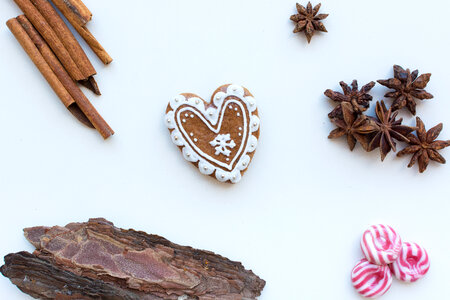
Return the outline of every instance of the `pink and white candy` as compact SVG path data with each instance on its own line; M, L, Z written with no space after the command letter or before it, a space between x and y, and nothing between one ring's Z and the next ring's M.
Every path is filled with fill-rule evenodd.
M430 264L427 252L424 248L415 243L410 243L406 242L402 244L402 248L399 257L390 267L392 271L396 278L402 281L407 282L412 282L416 281L424 276L428 271L430 267Z
M375 298L379 297L383 295L388 291L391 286L392 282L392 276L388 266L381 266L370 263L367 259L363 259L353 268L351 276L352 283L357 292L363 296L369 298Z
M374 225L372 226L364 232L361 242L361 248L364 254L368 261L374 264L381 265L385 265L389 264L393 262L398 258L401 248L402 244L400 236L390 226L381 224L379 225Z

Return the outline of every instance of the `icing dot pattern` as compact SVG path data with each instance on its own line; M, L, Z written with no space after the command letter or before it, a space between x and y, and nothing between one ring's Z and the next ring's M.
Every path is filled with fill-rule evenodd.
M170 108L166 114L165 123L171 132L172 140L177 146L182 147L183 156L188 162L196 163L201 173L207 175L215 175L216 179L223 182L230 181L234 183L239 182L243 171L247 169L251 159L248 154L256 150L259 133L259 119L256 114L256 100L251 96L247 96L244 88L234 85L228 85L220 88L212 98L212 103L208 104L199 98L190 94L186 96L180 94L168 103ZM229 134L231 142L235 143L235 147L226 147L215 156L216 151L209 143L220 134L224 135ZM206 150L205 141L212 150ZM231 128L232 124L241 124L238 126Z

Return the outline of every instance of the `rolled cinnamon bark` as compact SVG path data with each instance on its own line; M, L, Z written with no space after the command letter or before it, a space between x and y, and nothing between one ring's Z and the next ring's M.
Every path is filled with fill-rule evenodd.
M72 15L76 18L73 19L81 26L83 26L87 24L92 18L92 14L90 11L84 4L81 0L64 0L66 7L72 11Z
M78 4L79 6L84 5L80 0L52 0L55 5L63 14L80 35L100 59L106 65L112 62L113 60L103 47L86 27L86 23L80 22L80 17L73 8L73 4L76 2L82 4Z
M8 20L6 24L36 66L66 107L68 107L76 102L73 98L64 87L52 70L39 51L31 39L16 18Z
M114 132L97 111L79 88L70 77L69 75L60 63L57 58L36 30L26 17L22 15L17 18L17 19L33 42L37 47L50 67L56 75L66 90L67 90L86 117L105 139L114 134Z
M8 26L27 53L36 65L69 110L83 123L91 127L95 127L103 137L105 139L114 134L114 132L99 114L68 74L55 55L30 22L23 14L16 19L12 19L7 22Z
M75 38L72 33L57 12L50 3L46 0L31 0L32 3L38 10L52 28L69 53L72 58L77 66L84 76L87 82L91 77L97 73L90 61L78 42ZM100 92L94 90L94 92Z
M14 0L15 2L20 8L46 41L50 47L59 59L73 80L78 81L85 80L87 79L82 73L64 45L59 38L52 28L45 19L36 7L32 3L30 0Z

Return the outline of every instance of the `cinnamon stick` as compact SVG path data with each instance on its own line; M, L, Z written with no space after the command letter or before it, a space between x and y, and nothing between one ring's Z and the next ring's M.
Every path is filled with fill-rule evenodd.
M6 22L8 27L13 34L36 66L48 82L51 87L61 100L66 107L68 107L76 102L71 95L67 91L53 72L33 42L20 24L17 19L13 18Z
M65 105L81 122L91 127L95 127L105 139L115 133L99 114L72 79L51 50L46 42L42 38L27 18L23 15L13 19L9 20L7 24L11 31L27 53Z
M81 24L79 16L73 9L73 3L77 2L81 6L80 1L82 4L81 0L52 0L55 5L63 14L76 30L82 37L94 52L100 59L106 65L112 62L113 60L111 57L88 29L87 30L86 24Z
M59 62L57 58L39 34L26 17L22 15L17 18L20 23L28 35L40 51L44 58L65 88L73 98L80 109L91 123L105 139L114 134L113 130L109 126L92 105L77 85L76 85L67 72Z
M68 72L74 81L78 81L87 79L82 73L72 58L69 53L52 28L30 0L14 0L15 2L24 13L27 17L40 33L57 56Z
M64 0L66 7L71 10L72 14L74 17L74 21L76 21L80 26L84 26L85 25L90 21L92 20L92 14L90 11L81 0Z
M91 80L90 78L97 73L87 56L74 36L52 5L46 0L31 0L31 2L38 10L52 28L69 53L79 69L85 78L85 82L89 83L88 87L92 89L97 94L101 94L96 86L90 86Z

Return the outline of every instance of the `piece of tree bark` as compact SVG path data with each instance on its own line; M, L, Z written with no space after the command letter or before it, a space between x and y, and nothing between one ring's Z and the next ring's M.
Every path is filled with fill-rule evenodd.
M155 299L182 300L188 299L209 300L217 299L226 300L252 300L258 297L266 283L251 271L245 270L241 263L234 262L208 251L199 250L175 244L161 237L133 230L125 230L114 227L113 224L103 219L92 219L85 223L73 223L63 227L37 227L25 229L25 237L38 249L34 252L37 257L49 262L56 268L70 272L80 277L84 277L103 282L124 290L142 293Z
M137 291L125 290L111 284L106 283L100 280L96 280L85 277L79 276L71 272L65 271L56 267L49 262L32 254L25 252L21 252L14 254L10 254L5 257L5 265L0 268L0 272L11 280L19 289L33 297L39 299L56 299L60 300L67 299L79 300L84 299L125 300L138 300L142 299L149 300L161 300L162 298L147 296Z

